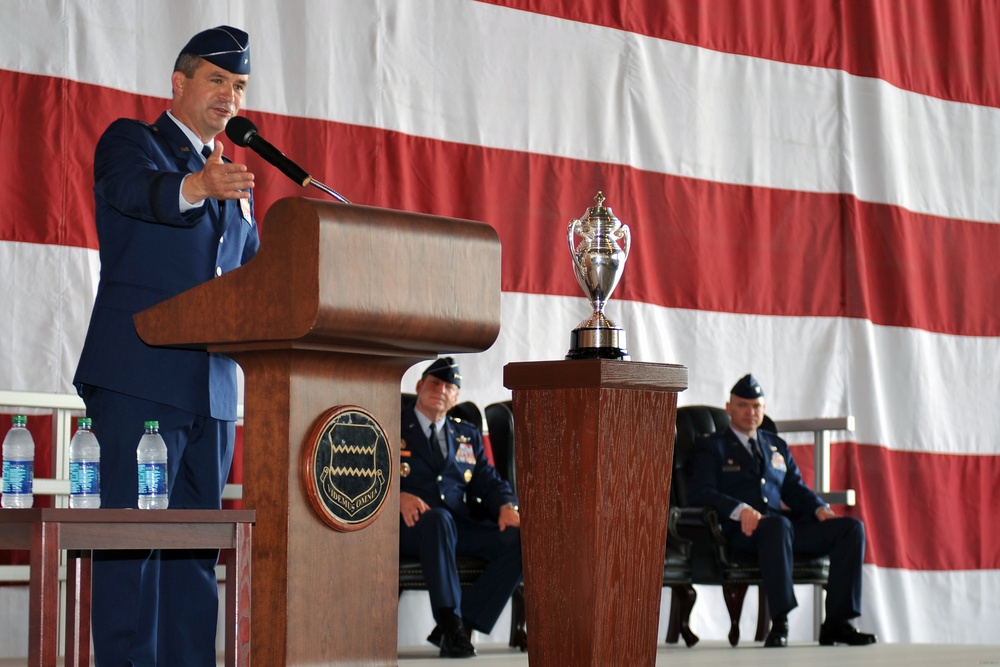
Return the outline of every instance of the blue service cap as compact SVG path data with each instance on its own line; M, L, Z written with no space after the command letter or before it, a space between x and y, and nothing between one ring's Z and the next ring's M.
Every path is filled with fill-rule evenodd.
M180 53L196 55L234 74L249 75L251 70L250 60L249 39L247 33L232 27L223 25L200 32L191 38Z
M454 384L460 388L462 377L460 373L458 365L452 357L443 357L438 359L428 366L423 372L421 377L423 378L430 375L449 383Z
M760 384L752 374L747 374L736 383L731 390L731 394L743 398L749 399L762 398L765 394Z

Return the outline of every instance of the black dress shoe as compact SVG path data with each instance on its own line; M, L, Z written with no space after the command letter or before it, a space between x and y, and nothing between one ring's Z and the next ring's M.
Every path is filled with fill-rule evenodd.
M462 627L459 627L451 631L442 631L439 645L441 658L466 658L476 656L476 650Z
M440 648L442 637L442 631L440 627L436 625L426 640L433 645ZM471 639L471 632L463 626L462 630L467 638ZM526 645L526 638L524 644Z
M788 642L788 637L789 627L787 617L774 619L772 625L771 629L765 639L764 643L764 647L786 647Z
M856 646L868 645L876 643L877 639L876 635L859 631L847 621L836 623L823 623L820 629L819 644L826 646L841 644Z

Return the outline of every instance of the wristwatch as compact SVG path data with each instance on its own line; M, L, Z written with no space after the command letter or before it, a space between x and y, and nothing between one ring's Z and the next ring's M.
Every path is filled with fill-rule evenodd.
M504 505L503 505L501 509L505 508L509 508L514 510L515 511L519 512L519 506L513 502L509 502Z

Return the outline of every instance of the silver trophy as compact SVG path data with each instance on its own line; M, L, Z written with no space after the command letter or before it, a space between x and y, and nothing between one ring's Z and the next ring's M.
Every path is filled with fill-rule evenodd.
M601 191L594 197L597 205L589 208L584 218L571 220L568 227L567 238L576 277L585 294L589 298L594 310L592 315L573 330L567 359L603 358L628 360L625 331L605 316L604 309L622 274L630 249L630 229L614 216L610 208L602 205L605 199ZM574 243L577 236L581 239L578 245Z

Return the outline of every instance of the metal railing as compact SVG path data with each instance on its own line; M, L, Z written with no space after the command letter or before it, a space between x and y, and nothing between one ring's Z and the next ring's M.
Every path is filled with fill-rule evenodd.
M789 433L812 432L814 436L814 489L827 504L852 506L856 505L856 495L853 489L835 491L830 489L830 459L831 433L837 431L853 432L855 428L855 419L851 415L844 417L804 419L776 421L775 425L780 434Z

